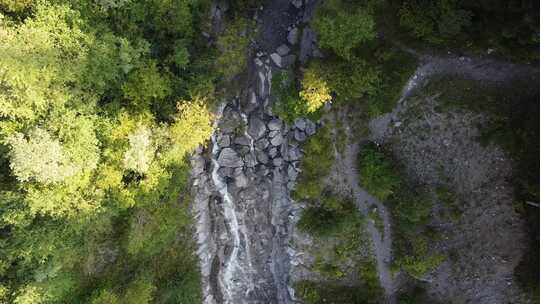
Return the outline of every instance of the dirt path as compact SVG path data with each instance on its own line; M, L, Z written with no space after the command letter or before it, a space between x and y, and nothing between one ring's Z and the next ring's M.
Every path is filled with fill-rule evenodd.
M383 231L379 231L373 220L369 220L366 226L366 230L372 242L374 257L381 287L385 290L386 303L391 304L396 303L396 285L390 267L390 263L392 259L392 236L390 215L383 203L378 200L360 187L359 178L359 174L357 166L357 159L360 147L358 143L350 143L346 148L342 154L337 155L336 162L339 167L339 171L343 173L346 181L351 190L354 201L357 207L366 218L374 207L383 222Z

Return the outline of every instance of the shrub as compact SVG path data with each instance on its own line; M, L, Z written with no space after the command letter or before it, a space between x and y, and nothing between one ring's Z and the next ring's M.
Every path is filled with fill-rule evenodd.
M238 18L233 23L229 24L226 30L219 38L217 43L221 52L216 61L216 70L223 76L225 80L230 80L244 69L247 63L248 49L251 37L254 34L252 29L256 28L252 21L242 18Z
M382 150L382 149L374 144L368 144L362 148L359 161L360 179L362 186L371 194L380 200L385 201L393 195L399 188L401 184L401 179L396 164L391 161Z
M295 76L289 71L281 71L272 76L272 94L275 98L272 109L275 115L276 115L286 122L291 123L297 118L299 117L308 115L305 103L299 97L297 85L293 78Z
M329 1L329 4L321 6L318 10L313 21L313 26L319 37L319 45L323 48L329 49L339 56L349 60L352 54L352 50L367 41L373 40L376 36L374 18L370 11L362 7L347 8L343 7L342 1Z
M413 35L418 38L433 43L441 43L461 33L465 27L470 26L472 14L468 11L461 9L458 4L458 0L438 0L434 1L422 0L407 0L402 6L399 12L400 25L412 31Z
M293 196L296 199L302 199L306 200L313 199L317 199L322 196L323 189L322 184L322 179L328 175L335 158L333 149L330 138L329 130L326 128L320 128L316 134L308 139L304 147L305 154L302 160L302 171L299 177Z

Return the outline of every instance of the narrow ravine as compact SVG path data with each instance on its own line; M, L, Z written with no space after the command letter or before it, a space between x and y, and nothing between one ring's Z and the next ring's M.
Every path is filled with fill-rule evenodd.
M193 186L199 261L202 275L203 304L224 303L232 304L249 303L295 303L289 276L289 215L292 205L289 192L296 179L300 156L298 141L294 139L294 134L302 133L301 139L308 137L303 130L295 129L293 133L280 119L272 114L270 101L272 77L274 72L293 63L297 57L289 52L292 48L288 33L301 21L302 11L287 0L270 1L267 7L257 13L261 36L253 46L253 56L248 62L246 82L229 94L236 97L224 101L210 145L207 149L199 151L193 158ZM279 47L280 55L275 52Z

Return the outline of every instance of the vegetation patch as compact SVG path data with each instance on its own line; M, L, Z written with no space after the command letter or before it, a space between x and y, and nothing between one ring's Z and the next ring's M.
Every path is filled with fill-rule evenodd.
M428 233L428 225L431 219L432 205L432 196L420 188L410 187L403 178L403 174L396 161L392 159L390 155L377 145L371 143L362 147L359 157L359 168L361 177L360 181L362 186L370 193L387 204L392 214L394 245L394 267L403 271L416 278L420 278L434 269L444 260L444 256L429 251L428 243L434 240L434 236Z

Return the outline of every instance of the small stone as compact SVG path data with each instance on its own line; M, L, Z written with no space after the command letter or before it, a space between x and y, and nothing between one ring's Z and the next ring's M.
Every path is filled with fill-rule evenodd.
M280 134L280 132L276 130L277 131L270 131L268 135L270 138L273 138L279 134Z
M306 120L302 118L297 118L294 122L294 127L295 127L300 130L305 130L306 126Z
M277 167L281 166L283 163L283 159L281 158L275 158L273 161L273 165Z
M278 130L280 130L282 126L282 122L278 119L272 119L268 124L268 128L273 131Z
M224 148L230 146L231 141L230 136L226 135L222 135L224 136L220 136L218 140L218 146Z
M278 154L278 152L277 148L273 147L271 150L270 148L269 155L271 158L275 158Z
M234 143L238 145L245 146L250 146L250 139L245 136L239 136L234 139Z
M234 175L234 170L232 168L222 167L218 169L218 175L222 177L233 177Z
M289 44L294 45L298 44L299 32L298 28L294 27L289 32L287 36L287 40Z
M256 157L259 162L263 164L267 164L269 161L269 159L266 153L262 151L257 151L256 153Z
M315 134L316 130L316 124L311 121L307 121L305 131L308 136Z
M298 142L302 142L305 141L307 137L306 138L306 133L303 133L305 132L299 130L295 130L294 135L295 140L300 141Z
M290 181L295 181L297 179L298 175L298 171L291 165L289 165L287 170L287 174Z
M272 60L277 66L281 68L282 66L282 58L279 54L275 53L272 53L270 56Z
M302 0L291 0L292 5L299 9L302 7Z
M301 157L301 153L299 149L300 148L295 147L291 147L289 150L289 160L294 161L296 161L300 159Z
M269 145L270 144L268 140L266 138L262 138L255 143L255 147L259 150L261 151L266 149Z
M250 134L252 138L257 139L258 139L264 135L266 131L266 126L262 120L257 117L253 116L251 117L250 117L248 129L248 134Z
M271 138L270 142L272 146L279 146L281 145L283 141L283 138L280 133L279 135L277 135L272 138Z
M293 181L289 181L287 184L287 188L290 190L294 190L295 188L295 183Z
M220 153L217 161L220 166L225 167L235 168L236 167L240 167L244 164L237 152L230 148L224 148Z
M244 173L241 170L241 173L236 175L235 174L234 180L235 178L235 186L239 188L242 188L247 186L248 184L248 180Z
M290 51L289 47L287 45L283 44L277 48L276 52L281 56L286 56Z
M247 154L244 158L245 163L247 167L252 168L256 166L257 162L257 161L253 155L254 154Z
M263 63L259 58L255 58L254 61L257 66L262 66L263 64Z

